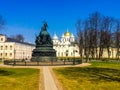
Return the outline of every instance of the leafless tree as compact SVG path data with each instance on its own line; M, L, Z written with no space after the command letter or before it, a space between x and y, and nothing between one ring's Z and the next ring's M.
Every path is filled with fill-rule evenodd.
M84 32L84 53L86 57L86 62L90 61L89 60L90 50L90 39L89 28L88 24L89 26L89 24L87 20L85 20L84 23L84 30L83 28Z
M117 48L117 52L116 57L119 61L120 49L120 20L118 20L116 21L116 25L115 38L115 47Z
M24 38L22 34L18 34L17 36L16 34L16 40L20 41L21 42L25 41L24 40Z
M5 25L5 21L1 15L0 16L0 29L1 31L4 25Z
M84 44L84 42L83 37L84 39L83 34L81 23L81 20L78 20L77 23L76 27L77 29L77 40L79 47L79 51L81 59L83 60L83 56Z
M113 18L109 17L104 17L103 22L104 20L103 27L103 41L104 49L107 49L108 55L108 60L110 58L110 54L111 54L110 50L111 44L111 32L113 25Z
M21 34L17 34L19 35L14 35L16 36L12 35L11 38L20 42L23 42L24 40L24 36Z
M97 51L98 45L98 35L100 20L100 14L97 12L90 14L89 19L88 17L89 25L89 31L90 39L90 43L89 47L90 49L90 53L92 57L92 58L96 58L94 57L98 58L98 49Z
M101 59L103 55L104 50L107 50L108 56L108 61L109 59L111 54L111 50L110 49L112 45L113 47L113 45L117 47L117 58L120 51L119 52L120 44L120 21L117 21L116 27L115 26L115 19L112 17L110 17L104 16L97 12L90 14L89 17L82 22L80 21L77 22L77 33L80 52L80 56L83 57L83 53L84 51L84 55L86 58L86 62L90 61L89 60L89 57L95 58L95 56L97 60L98 56L100 60ZM116 28L116 32L115 29L115 27ZM114 37L115 39L112 38ZM82 23L84 24L81 24Z

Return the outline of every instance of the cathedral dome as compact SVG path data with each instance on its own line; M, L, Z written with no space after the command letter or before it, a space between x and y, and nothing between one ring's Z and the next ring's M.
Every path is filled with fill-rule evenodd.
M71 36L71 33L68 31L63 35L67 36Z
M71 33L71 37L74 37L73 33L72 35Z
M57 36L55 33L53 37L54 40L59 38Z

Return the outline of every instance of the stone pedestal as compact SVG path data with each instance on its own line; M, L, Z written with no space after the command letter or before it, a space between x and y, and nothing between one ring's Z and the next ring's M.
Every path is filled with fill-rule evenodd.
M37 48L33 50L32 57L31 61L33 61L37 62L35 61L39 62L39 61L43 62L46 61L44 62L52 61L56 61L57 60L56 56L56 52L53 48L53 46L48 46L50 45L46 46L48 45L39 45L41 46L37 46Z

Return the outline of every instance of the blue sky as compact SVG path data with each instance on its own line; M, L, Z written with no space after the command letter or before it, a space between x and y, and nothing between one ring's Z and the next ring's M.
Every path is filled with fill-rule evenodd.
M6 21L6 23L5 28L1 31L0 32L7 35L8 36L18 34L23 34L25 38L25 41L34 43L35 39L35 35L39 34L41 27L43 23L41 23L45 20L47 21L49 26L48 31L52 37L55 32L60 38L61 34L65 33L67 28L68 28L71 33L76 34L76 29L75 25L78 19L82 19L83 20L88 17L89 14L94 12L97 11L104 15L111 16L112 16L119 19L120 17L120 0L0 0L0 13Z

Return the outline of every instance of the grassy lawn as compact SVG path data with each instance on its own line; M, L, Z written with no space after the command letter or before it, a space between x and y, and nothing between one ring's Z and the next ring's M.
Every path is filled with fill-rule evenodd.
M2 61L0 61L0 64L2 64Z
M0 68L0 90L39 90L39 69L35 69L23 68Z
M111 62L105 63L105 62L103 63L93 62L91 66L87 67L70 67L58 68L54 68L53 70L55 73L57 77L60 82L60 83L63 87L64 90L120 90L120 63L109 63Z

